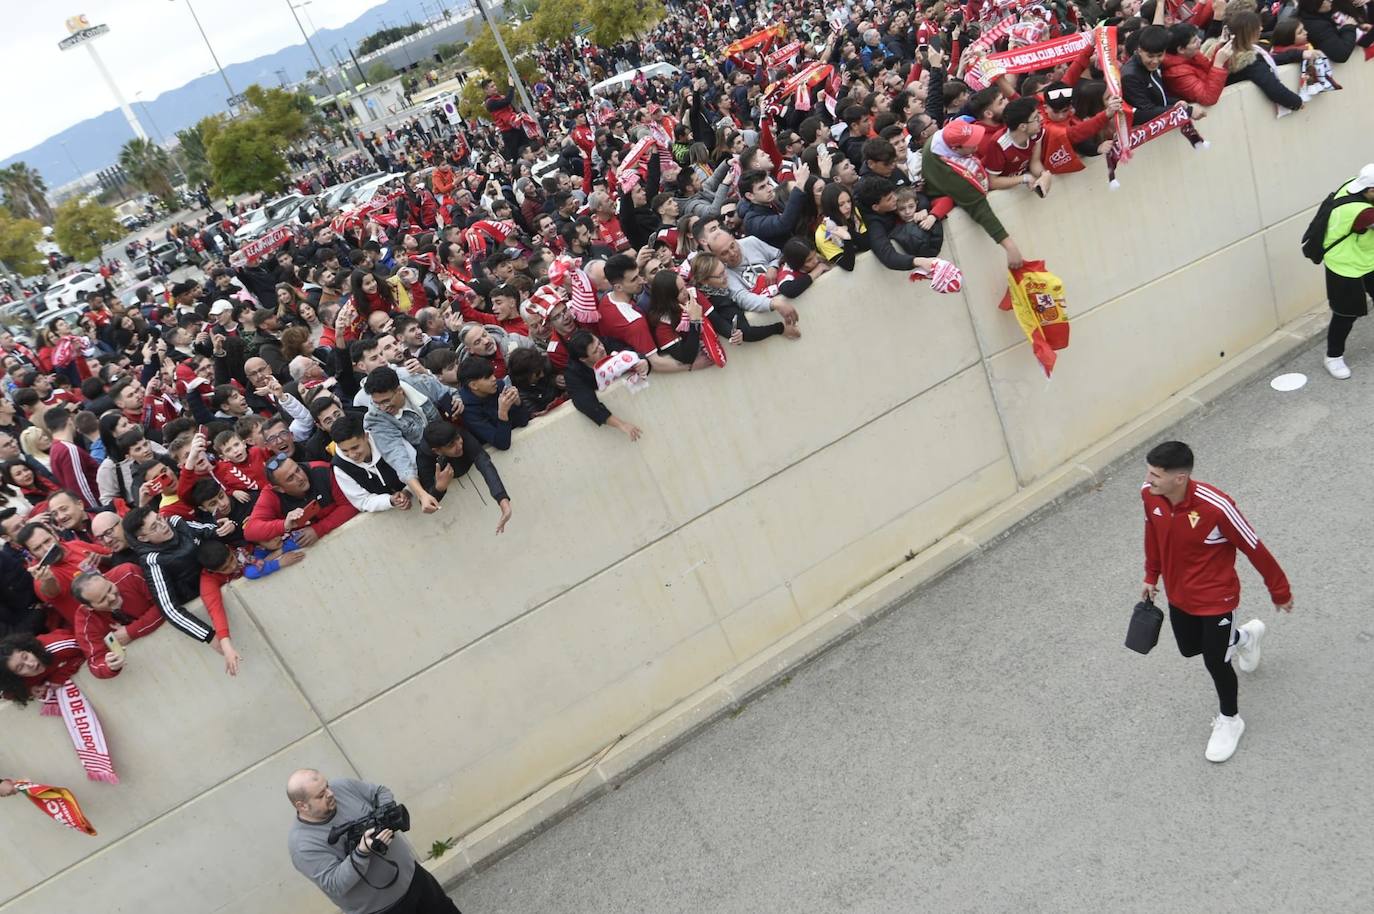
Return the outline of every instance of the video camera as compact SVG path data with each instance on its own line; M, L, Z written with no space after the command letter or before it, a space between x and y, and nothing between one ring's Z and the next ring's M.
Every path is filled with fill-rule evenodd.
M405 805L392 801L374 807L372 811L366 815L331 828L327 840L331 846L342 838L346 839L346 849L351 853L357 846L366 832L373 829L380 831L388 829L395 831L408 831L410 826L410 815ZM373 852L380 856L386 856L387 846L379 841L372 845Z

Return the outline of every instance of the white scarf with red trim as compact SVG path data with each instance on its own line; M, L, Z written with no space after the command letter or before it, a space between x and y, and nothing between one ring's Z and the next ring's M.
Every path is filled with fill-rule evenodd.
M100 723L94 709L74 681L70 680L58 685L49 685L40 713L46 716L63 716L78 757L90 780L115 784L119 783Z

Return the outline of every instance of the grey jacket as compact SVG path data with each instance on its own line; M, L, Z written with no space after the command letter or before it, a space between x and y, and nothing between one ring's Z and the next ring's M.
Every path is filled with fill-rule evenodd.
M407 382L401 382L407 401L398 416L388 413L369 402L363 422L365 430L372 435L373 442L382 459L394 469L402 482L417 478L415 454L421 443L426 426L431 422L442 418L435 404Z
M772 310L772 296L754 291L758 279L770 267L778 265L781 251L752 235L737 239L742 253L741 263L734 267L726 266L727 285L735 304L747 311L764 312Z
M684 198L676 198L681 216L694 215L702 216L712 212L718 212L728 198L732 185L725 183L723 179L731 167L731 160L727 157L716 169L712 176L703 182L702 189L692 196Z
M405 894L414 876L417 861L413 850L403 835L398 834L392 839L385 857L343 850L344 838L334 845L327 844L330 828L367 815L376 806L394 799L389 788L355 780L339 778L329 781L338 806L330 821L319 823L294 822L288 837L288 847L294 867L313 882L346 914L373 914L396 904Z

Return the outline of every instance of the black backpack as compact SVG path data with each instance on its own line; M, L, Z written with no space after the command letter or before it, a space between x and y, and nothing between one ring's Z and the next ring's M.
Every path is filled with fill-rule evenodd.
M1328 245L1324 244L1331 213L1338 207L1350 203L1364 200L1363 195L1358 193L1337 197L1334 191L1322 201L1301 238L1301 251L1313 264L1320 264L1328 252L1347 238L1350 232Z

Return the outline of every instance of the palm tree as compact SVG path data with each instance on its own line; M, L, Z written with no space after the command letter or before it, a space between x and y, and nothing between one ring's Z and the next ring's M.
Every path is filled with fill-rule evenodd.
M134 181L156 196L169 203L175 198L170 175L173 166L169 155L166 150L149 140L136 138L127 142L121 149L118 160L125 173Z
M18 218L34 218L51 225L53 218L53 211L46 198L47 187L42 175L22 161L0 170L0 191L9 210Z

